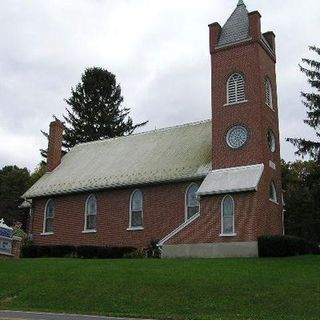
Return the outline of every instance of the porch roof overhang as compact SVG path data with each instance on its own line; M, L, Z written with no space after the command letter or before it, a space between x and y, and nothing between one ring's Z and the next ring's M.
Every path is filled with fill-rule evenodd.
M197 195L201 197L202 196L218 194L235 193L240 192L253 191L257 191L258 187L264 168L264 164L258 164L247 166L237 167L215 170L210 171L201 185L198 190Z

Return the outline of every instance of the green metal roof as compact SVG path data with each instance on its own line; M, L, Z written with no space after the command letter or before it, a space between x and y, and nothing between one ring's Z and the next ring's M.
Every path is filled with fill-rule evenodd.
M80 144L71 149L63 158L61 163L53 172L47 173L30 188L22 197L30 198L77 192L88 191L171 181L182 180L205 177L211 169L212 135L211 120L198 122L151 131L134 135Z

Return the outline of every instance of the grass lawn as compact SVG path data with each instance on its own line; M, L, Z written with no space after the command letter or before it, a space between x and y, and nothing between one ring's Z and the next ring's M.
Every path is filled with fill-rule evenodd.
M90 260L66 259L29 259L0 261L0 309L27 310L123 316L140 317L159 319L214 319L218 320L231 319L273 320L284 319L320 319L320 255L278 259L222 259L168 260Z

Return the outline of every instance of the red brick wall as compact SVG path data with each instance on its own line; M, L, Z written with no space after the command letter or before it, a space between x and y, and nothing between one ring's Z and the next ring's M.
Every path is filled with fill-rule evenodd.
M220 236L221 232L221 204L225 195L206 196L201 199L201 213L200 217L168 241L166 244L187 244L225 242L256 241L259 236L269 234L281 234L282 230L282 216L280 211L281 206L270 201L268 195L268 187L263 178L259 186L259 192L250 192L231 194L234 200L235 208L235 230L236 236L228 237ZM261 194L265 195L263 198Z
M152 239L159 240L169 233L184 221L185 217L185 192L190 183L186 182L182 183L140 187L144 197L143 211L143 222L144 230L140 231L127 231L129 224L129 209L130 195L134 189L112 190L94 193L97 199L97 232L93 234L83 234L85 213L85 202L90 193L69 195L54 197L55 205L54 235L41 235L43 229L44 209L48 198L34 199L33 204L33 226L32 230L34 237L33 243L37 245L89 245L128 246L143 247L147 246Z
M222 48L216 47L221 26L214 24L210 25L210 46L212 73L212 103L213 143L213 168L216 169L264 163L265 169L257 192L251 195L247 194L235 195L236 207L236 219L238 219L238 236L230 239L234 241L242 241L245 233L248 239L254 234L253 238L263 234L282 234L282 195L279 134L278 115L277 90L275 64L275 53L270 52L261 41L260 15L257 11L249 14L251 40L235 45ZM245 93L247 102L226 106L227 82L229 76L236 72L243 74L245 81ZM243 124L249 131L249 140L246 145L237 150L229 148L226 142L226 134L229 128L237 124ZM209 211L220 217L220 209L221 197L216 196L204 200L204 214L197 223L201 225ZM273 95L273 111L265 103L265 81L267 76L271 80ZM269 201L269 189L272 178L275 182L279 205ZM276 140L276 150L273 154L268 146L267 136L268 128L273 130ZM270 160L275 164L275 170L268 165ZM215 221L213 225L217 225L219 221Z

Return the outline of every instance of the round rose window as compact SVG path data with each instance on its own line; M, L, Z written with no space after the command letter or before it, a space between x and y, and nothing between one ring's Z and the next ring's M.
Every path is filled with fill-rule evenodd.
M231 148L236 149L242 147L247 142L248 138L248 132L246 128L242 126L233 126L228 132L226 137L227 143Z

